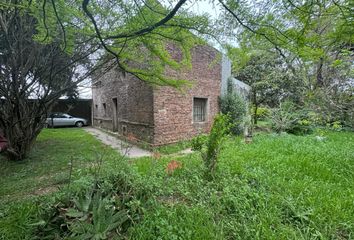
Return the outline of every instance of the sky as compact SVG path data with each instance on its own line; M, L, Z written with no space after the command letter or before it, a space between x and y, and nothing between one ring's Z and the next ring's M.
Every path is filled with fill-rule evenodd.
M214 4L210 3L210 0L199 0L191 1L191 0L187 2L187 3L184 7L184 9L187 9L197 14L205 14L205 13L209 14L212 19L216 19L219 14L220 14L220 10L219 8L214 6ZM79 85L78 89L80 96L78 97L83 98L91 98L92 96L91 90L90 83L83 83ZM219 48L218 43L215 42L211 43L214 47Z
M218 15L220 13L220 9L216 6L216 8L210 1L202 0L200 1L189 1L187 5L190 10L198 14L208 13L211 17L215 19Z

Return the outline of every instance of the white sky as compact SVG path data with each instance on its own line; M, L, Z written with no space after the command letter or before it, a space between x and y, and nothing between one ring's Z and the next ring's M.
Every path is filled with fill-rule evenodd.
M200 14L208 13L211 17L215 19L218 15L220 12L220 10L218 6L213 6L216 4L210 3L210 0L209 1L205 0L201 0L199 1L192 1L188 2L187 7L188 8L193 12Z

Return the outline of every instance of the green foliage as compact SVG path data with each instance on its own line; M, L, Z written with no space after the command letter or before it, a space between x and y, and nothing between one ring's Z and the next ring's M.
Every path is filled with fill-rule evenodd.
M0 206L0 240L17 239L31 239L31 236L34 236L36 227L31 225L37 218L38 220L38 215L40 211L39 205L34 201L29 201L27 200L20 204L16 203L10 203L6 206Z
M354 88L346 83L338 86L332 86L329 88L318 90L312 95L308 97L308 105L313 111L316 116L316 120L319 125L326 126L327 124L331 124L335 122L339 122L342 126L350 129L354 129L354 98L352 94ZM351 76L347 76L348 78Z
M354 146L354 136L352 132L337 132L322 127L313 135L302 136L270 134L254 134L253 144L244 144L240 138L226 138L218 158L218 168L212 182L204 178L205 167L199 154L193 154L173 157L183 165L178 174L168 175L165 170L167 165L171 160L171 156L162 156L158 160L146 157L131 161L131 165L110 157L103 163L100 177L96 179L85 169L91 162L79 166L81 170L70 186L71 192L61 191L51 196L0 205L0 239L46 239L43 230L50 220L54 220L53 230L59 228L53 216L79 223L80 216L92 211L93 207L97 210L98 222L103 224L101 232L105 232L106 227L116 222L112 216L121 210L127 210L130 216L135 216L133 225L129 220L116 230L123 235L107 235L113 239L246 239L352 239L354 234L352 197L354 193L352 187L354 167L352 160L352 150ZM79 130L70 133L67 128L44 131L40 136L42 141L56 140L55 145L65 155L66 144L78 142L76 134L81 138L90 139L90 135ZM50 159L59 157L49 144L43 144L41 154ZM81 143L86 146L77 147L83 154L99 142L91 140ZM27 181L35 182L39 175L22 172ZM12 164L2 173L4 182L11 180L5 173L10 169L20 166ZM35 169L49 170L45 162L40 162ZM6 195L21 195L23 188L18 191L7 192ZM70 236L59 236L47 235L51 239L71 238ZM319 141L315 138L319 135L326 137L326 141ZM113 212L98 210L100 204ZM59 233L68 233L68 229L62 228ZM99 203L94 203L96 198L100 199Z
M265 107L258 107L256 111L256 113L253 112L255 112L254 110L254 106L251 111L251 112L254 118L254 115L256 115L257 119L260 120L264 120L268 118L270 114L270 112L271 112L269 108Z
M254 49L249 46L240 45L248 51L248 61L234 73L236 78L246 83L251 87L250 98L252 105L251 111L253 123L256 124L261 113L261 121L268 114L267 110L259 107L264 106L277 106L280 98L281 99L285 97L293 101L298 102L301 96L303 89L303 83L299 81L298 76L294 76L290 68L284 68L284 59L276 52L272 49L265 50L260 46L256 45ZM233 59L237 59L239 56L233 56ZM233 53L231 48L229 55ZM255 113L256 111L260 114Z
M223 158L225 162L221 161L222 167L229 167L231 171L257 179L262 181L253 181L252 185L258 188L262 183L268 186L272 185L279 193L266 198L274 204L266 204L270 209L266 210L268 216L275 212L278 217L273 216L269 220L269 224L275 224L282 229L276 233L276 238L280 238L282 232L297 239L300 233L301 237L321 236L325 238L339 237L341 230L349 240L354 231L353 224L348 225L349 215L345 208L333 209L331 203L338 202L349 204L347 197L341 197L345 187L340 190L335 187L328 189L328 183L338 186L345 183L347 177L353 178L353 174L348 174L354 166L348 163L350 156L346 156L348 150L353 147L352 143L345 146L339 146L353 139L353 134L348 132L342 135L328 131L325 135L329 142L319 142L315 140L314 135L301 136L283 135L263 135L257 136L254 142L255 146L234 144L225 149ZM267 219L264 217L261 226L265 226ZM264 233L271 239L271 232ZM268 175L271 171L274 175ZM277 222L282 220L283 224ZM257 207L257 212L261 210ZM329 212L324 213L324 209Z
M76 184L76 187L67 191L63 194L54 199L45 212L41 216L42 219L38 222L38 229L36 233L39 239L69 238L80 239L108 239L126 234L129 228L134 222L139 220L142 212L139 202L139 198L145 196L145 193L141 192L139 187L132 182L131 176L121 169L115 169L115 172L107 171L98 178L86 179L86 183L82 185L82 181Z
M273 107L278 105L278 101L285 98L306 106L317 114L323 125L336 121L340 121L342 125L348 128L353 128L354 119L353 80L352 62L353 58L351 47L354 42L353 18L351 13L352 1L347 0L339 2L320 2L306 1L294 3L287 1L260 1L256 3L244 1L237 3L230 1L225 3L230 12L223 16L223 25L227 25L227 30L235 34L234 30L238 28L237 35L239 42L237 48L227 47L228 54L235 64L233 70L237 78L251 85L253 92L252 101L254 105L258 106L262 103ZM238 24L241 24L244 28L240 29Z
M147 185L153 185L155 189L156 201L145 212L144 220L133 228L131 238L136 239L151 238L156 235L164 238L191 239L189 233L190 228L199 233L203 229L205 239L253 239L257 238L274 239L310 239L320 236L325 239L338 237L343 234L348 240L352 236L354 229L348 209L353 209L350 194L343 196L343 192L352 192L348 180L353 178L351 172L353 168L349 154L352 148L353 133L340 133L328 131L324 135L329 139L324 142L318 142L314 135L301 136L268 134L255 135L253 144L242 144L240 139L228 139L225 143L224 148L219 157L218 168L213 181L206 181L200 173L204 169L197 165L202 163L197 155L186 156L177 160L183 162L184 167L179 174L168 178L164 177L164 167L169 158L162 158L156 163L146 158L141 160L153 166L149 172L143 174ZM202 222L200 215L196 209L203 209ZM200 225L210 226L211 222L214 227L204 229ZM134 164L142 164L140 160ZM349 140L349 145L344 145ZM333 205L338 206L333 210Z
M289 101L285 101L280 104L278 108L271 109L271 113L269 118L271 122L273 130L277 132L277 133L284 132L296 134L308 134L313 131L314 123L311 118L310 112L306 110L300 110L294 103Z
M97 193L91 198L93 199L88 198L84 199L84 204L88 205L80 205L81 196L77 199L74 200L74 206L68 209L67 208L66 217L70 219L65 223L67 224L72 236L78 237L81 239L106 239L112 234L113 230L122 228L122 225L128 221L129 217L127 210L115 211L116 206L109 204L110 198L103 198ZM90 217L93 220L89 220Z
M81 36L92 39L86 41L93 45L101 44L106 52L102 59L103 62L110 58L116 59L119 67L141 79L149 83L159 85L168 85L179 88L188 82L180 77L173 77L165 72L166 67L177 71L183 68L188 70L191 66L191 48L198 44L204 44L204 41L197 37L188 30L192 29L202 34L211 32L207 16L197 16L181 8L174 17L160 27L154 26L170 13L171 7L154 0L127 2L113 2L107 1L99 3L92 1L88 1L87 8L83 8L82 1L69 1L60 0L52 4L48 2L38 1L24 1L19 5L34 16L37 20L35 39L40 42L49 43L55 38L61 39L63 49L70 53L76 48L80 46L81 41L78 41L77 36ZM181 52L181 59L176 60L168 50L172 44ZM89 13L95 20L88 17ZM149 29L142 33L138 32ZM96 30L94 24L98 26Z
M229 116L230 118L230 122L232 123L231 132L234 134L241 134L243 131L244 126L244 122L247 111L247 106L246 102L243 97L238 94L235 92L228 92L228 93L220 98L220 109L222 113Z
M4 179L0 188L2 192L0 212L0 225L5 227L0 229L0 239L19 239L34 239L34 235L41 239L53 239L71 236L82 239L103 239L110 237L118 228L121 234L131 225L131 221L138 221L141 211L138 199L142 198L146 195L132 181L132 175L127 168L127 163L114 150L109 148L81 129L45 129L40 135L35 147L29 158L22 164L5 161L0 170ZM72 176L70 177L70 158L73 158L72 167ZM80 152L80 156L73 157L73 151ZM14 226L21 226L21 231L14 231ZM16 169L18 173L14 174L8 169ZM122 222L119 222L128 216L129 220ZM103 156L103 161L96 159Z
M339 121L336 121L332 123L327 125L329 128L335 131L340 131L344 128L343 127Z
M191 145L190 141L188 140L184 140L186 141L182 141L175 143L167 145L161 146L154 148L154 151L158 152L162 154L167 154L178 153L178 152L186 149L190 147Z
M200 151L207 171L206 173L207 177L212 177L214 176L217 165L218 158L224 141L229 133L231 128L233 124L231 123L230 116L225 114L219 114L215 116L214 121L210 133L207 138L206 134L195 137L192 141L192 148L195 150Z
M191 142L193 152L194 151L201 151L206 144L208 140L208 135L204 134L201 134L193 138Z
M165 206L157 203L145 216L143 222L134 229L132 233L133 237L132 239L142 239L140 240L155 239L167 240L174 239L198 239L202 240L207 239L222 239L212 219L213 217L211 211L205 208L196 206L194 207L190 207L183 204L179 204L172 206Z
M272 124L272 128L278 133L291 131L300 119L300 118L295 105L291 102L282 102L284 103L280 103L279 107L271 110L270 119L270 120Z
M224 114L219 114L215 116L213 125L210 132L206 146L207 149L205 158L204 159L205 163L207 167L210 171L212 174L215 170L216 164L218 156L222 147L222 144L229 132L232 125L231 121L229 116Z
M88 134L83 129L63 128L61 129L44 129L39 136L33 150L23 164L12 162L5 159L0 156L1 165L0 170L3 181L0 182L0 205L6 205L11 202L28 199L34 196L52 192L67 184L69 180L70 163L70 159L73 158L73 176L80 176L95 162L98 154L104 156L106 161L112 161L117 158L117 153L112 149L104 145L93 136Z

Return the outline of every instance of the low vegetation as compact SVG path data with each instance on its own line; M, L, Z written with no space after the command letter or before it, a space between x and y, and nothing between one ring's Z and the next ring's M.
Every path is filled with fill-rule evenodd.
M212 181L205 178L206 167L199 153L184 155L163 155L129 160L123 159L112 150L103 146L91 136L80 129L50 129L42 132L30 158L24 163L5 162L1 170L2 180L1 184L0 239L42 239L46 238L113 239L127 238L134 239L333 239L352 239L354 232L353 217L354 209L353 200L354 190L352 186L354 179L354 134L350 132L339 132L322 130L311 135L297 136L286 134L266 134L262 133L255 135L252 144L245 144L242 139L233 137L227 139L218 158L218 164ZM50 186L59 186L60 191L36 192ZM72 156L77 156L79 151L82 158L73 160L72 168L68 165ZM53 150L53 143L60 150L60 154ZM14 175L19 173L23 174L19 177ZM50 158L54 161L43 161ZM10 171L13 167L18 171ZM27 166L33 166L31 171Z
M152 149L154 153L155 152L161 154L174 154L182 151L186 149L191 147L191 141L189 140L184 140L186 141L182 141L175 143L167 145L159 146Z
M98 157L97 154L104 154L105 158L109 158L116 153L116 152L100 143L92 136L79 129L71 129L63 128L61 129L44 129L38 138L33 151L25 161L19 162L8 161L0 156L1 165L0 170L2 179L0 190L0 205L5 205L11 202L53 191L68 183L71 169L78 171L89 166Z

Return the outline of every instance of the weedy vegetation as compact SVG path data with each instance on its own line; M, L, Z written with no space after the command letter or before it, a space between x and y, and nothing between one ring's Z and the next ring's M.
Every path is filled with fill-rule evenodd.
M247 144L239 137L225 137L222 146L222 151L218 152L217 165L214 169L212 180L204 175L209 169L199 151L186 155L165 155L135 159L125 159L103 146L95 148L96 154L92 154L90 149L101 144L80 129L46 129L41 135L28 163L33 161L38 172L24 170L28 165L11 163L2 168L0 222L0 239L84 239L352 239L354 235L354 206L353 202L354 190L354 134L350 132L336 131L323 129L307 135L275 134L258 133L254 137L252 144ZM58 191L38 195L32 194L35 190L54 182L49 181L45 184L37 179L44 176L48 179L62 168L62 180ZM34 185L26 192L24 186L14 190L16 183L12 174L22 173L22 177ZM81 162L74 157L70 185L68 183L71 151L63 151L74 147L76 152L81 152L84 157ZM64 150L56 156L47 141L55 141L56 148ZM39 160L43 157L50 158L57 158L50 167ZM210 136L206 136L200 141L204 143L210 141ZM76 146L77 136L81 136L80 147ZM9 173L8 168L18 169Z

